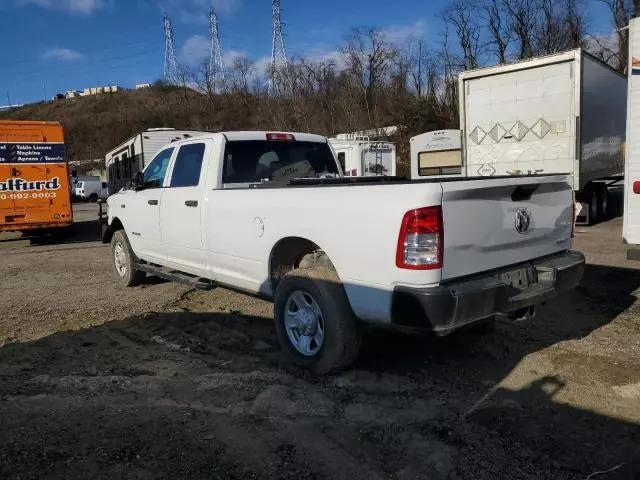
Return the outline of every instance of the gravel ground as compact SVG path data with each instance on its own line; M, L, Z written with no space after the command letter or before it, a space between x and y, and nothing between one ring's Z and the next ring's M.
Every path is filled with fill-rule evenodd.
M16 238L0 242L0 479L158 478L435 479L585 479L595 472L613 470L591 478L640 479L640 349L639 264L626 261L619 218L595 227L578 229L575 247L586 252L589 265L581 287L541 308L536 319L517 324L498 324L495 332L462 332L443 339L371 333L354 368L337 376L319 379L281 363L268 303L228 291L201 292L156 280L134 289L120 288L113 280L108 248L95 241L98 226L92 222L77 223L75 235L59 245L39 245ZM78 206L76 219L89 220L95 215L93 205Z

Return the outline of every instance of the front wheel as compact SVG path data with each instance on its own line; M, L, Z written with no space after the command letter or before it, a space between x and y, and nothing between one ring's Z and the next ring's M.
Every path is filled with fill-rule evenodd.
M136 260L126 236L123 230L118 230L113 235L111 245L112 256L114 269L116 273L120 283L124 286L130 287L138 285L143 281L146 275L145 273L135 269Z
M280 344L287 359L293 363L321 375L339 371L351 365L359 353L361 342L361 330L357 320L350 307L345 291L335 271L324 266L294 270L286 274L279 282L274 301L274 313L276 333Z

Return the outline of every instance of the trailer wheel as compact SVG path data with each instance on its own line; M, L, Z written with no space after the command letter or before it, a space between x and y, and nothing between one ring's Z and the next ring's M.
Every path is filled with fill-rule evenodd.
M601 220L605 220L609 218L609 197L607 185L603 183L599 183L597 188L599 204L599 216Z
M589 206L589 216L588 220L589 225L595 225L599 219L600 215L599 212L600 202L598 193L597 188L592 184L587 193Z
M121 284L127 287L131 287L141 284L147 275L143 272L135 269L135 265L137 260L132 250L125 233L123 230L118 230L113 235L111 242L111 248L114 270Z
M321 375L337 372L350 366L359 353L361 342L361 330L357 319L351 310L345 291L335 271L325 267L313 267L294 270L282 277L276 290L274 306L275 327L277 336L285 356L292 363Z

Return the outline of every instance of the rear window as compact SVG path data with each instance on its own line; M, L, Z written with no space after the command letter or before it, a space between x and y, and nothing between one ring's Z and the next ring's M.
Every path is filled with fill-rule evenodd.
M338 172L337 166L328 144L316 142L259 141L231 141L226 144L223 171L223 183L255 183L265 179L273 181L284 181L299 178L316 178L322 176L336 176Z
M422 152L418 153L418 159L419 175L423 176L430 175L460 174L462 171L462 156L460 148L451 150L446 150Z

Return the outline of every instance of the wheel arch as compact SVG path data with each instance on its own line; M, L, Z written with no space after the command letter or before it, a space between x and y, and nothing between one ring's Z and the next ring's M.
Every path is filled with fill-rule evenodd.
M288 236L277 241L272 248L269 257L268 273L271 290L274 295L281 277L293 270L300 267L301 262L307 255L316 254L328 258L328 265L335 270L328 254L319 244L307 238L296 236Z
M109 224L105 230L102 236L102 243L110 243L114 233L119 230L124 230L124 227L121 221L118 217L114 217Z

